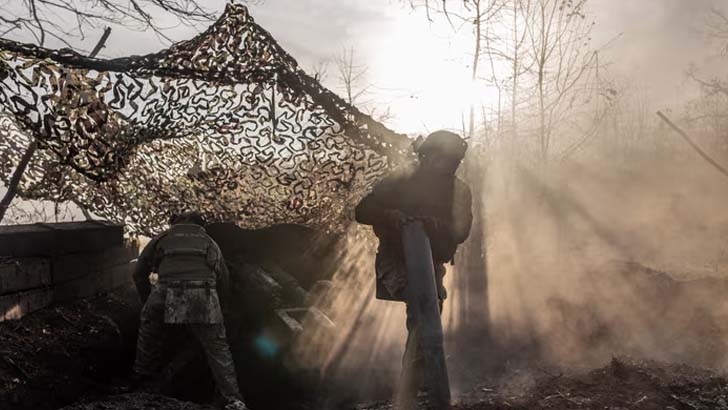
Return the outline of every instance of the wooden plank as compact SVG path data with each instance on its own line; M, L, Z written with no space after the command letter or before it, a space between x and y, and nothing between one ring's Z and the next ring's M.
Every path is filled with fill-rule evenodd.
M53 254L58 254L101 251L114 247L123 246L123 225L119 225L104 221L85 221L83 222L73 222L46 224L43 225L49 227L53 230L54 247Z
M111 285L110 289L115 289L119 287L133 284L132 275L132 264L128 262L127 264L119 265L111 270L110 274L112 279L111 280Z
M106 292L131 283L130 263L126 263L107 268L100 272L54 285L55 292L54 301L59 302L65 302L90 297L100 293Z
M37 289L0 296L0 321L20 319L27 314L46 307L53 301L53 290L50 288L40 288Z
M0 226L0 256L20 257L48 255L53 246L52 237L48 228L34 224L29 225L6 225Z
M101 251L110 248L123 245L123 226L103 221L86 221L80 222L44 223L20 225L6 225L0 226L0 256L24 257L33 256L47 256L70 253Z
M117 265L126 264L138 256L138 249L127 246L119 246L99 252L60 255L52 258L52 263L51 267L53 283L58 284L66 282L91 275L98 275Z
M6 261L0 264L0 295L51 285L51 273L49 260L45 258L15 258Z

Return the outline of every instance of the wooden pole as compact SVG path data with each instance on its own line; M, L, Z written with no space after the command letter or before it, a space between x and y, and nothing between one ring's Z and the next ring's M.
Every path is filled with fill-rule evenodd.
M706 153L695 143L692 140L686 133L671 121L660 111L657 111L657 115L675 131L699 154L702 158L718 170L719 172L728 177L728 170L719 164L714 160Z
M0 203L0 222L2 222L6 212L15 196L17 192L17 189L23 174L38 147L37 141L34 140L28 147L22 157L9 182L7 191Z

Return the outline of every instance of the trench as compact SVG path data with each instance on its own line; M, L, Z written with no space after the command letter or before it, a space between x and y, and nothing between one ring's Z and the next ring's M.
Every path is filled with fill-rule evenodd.
M139 320L139 304L131 299L130 289L121 289L111 293L66 304L54 305L26 316L19 320L0 323L0 340L3 352L0 362L0 407L9 410L47 410L56 409L72 403L82 398L118 393L130 374L135 351L135 342Z
M132 388L132 372L141 307L134 287L129 282L105 294L49 306L16 320L0 322L0 408L4 410L53 410L78 402L88 402L130 392ZM319 378L317 374L296 369L287 362L285 347L269 343L270 325L274 321L270 295L244 278L249 272L230 267L235 277L232 283L235 302L231 308L232 315L227 319L226 328L242 392L247 403L253 408L280 409L306 408L318 395ZM229 226L212 230L228 261L255 261L261 264L275 263L300 274L295 279L308 286L322 270L322 258L313 258L305 264L298 255L307 254L297 247L310 243L311 232L302 228L286 226L251 233ZM197 403L211 403L216 397L212 377L201 349L185 329L170 327L166 338L163 362L167 364L161 373L160 392L166 396ZM331 242L324 242L322 247L328 248Z
M19 320L0 323L0 341L3 347L0 363L0 408L7 410L55 410L78 402L91 403L134 391L131 378L139 323L140 306L133 288L124 288L99 296L66 304L52 306L29 315ZM229 337L241 388L248 404L253 408L286 409L306 408L315 395L315 377L292 373L281 358L271 354L262 354L250 332L243 327L230 326ZM165 367L160 374L159 393L177 399L201 404L214 403L216 398L212 377L201 349L183 328L171 328L166 336Z

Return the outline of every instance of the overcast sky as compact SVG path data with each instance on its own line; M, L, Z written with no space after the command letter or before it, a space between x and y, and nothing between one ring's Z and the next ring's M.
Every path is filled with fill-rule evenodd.
M488 96L487 90L473 90L469 80L469 64L473 38L465 31L454 33L444 21L428 22L422 10L412 10L405 1L391 0L264 0L250 6L251 12L257 22L266 29L308 70L321 60L332 59L345 47L353 47L360 62L368 66L368 81L375 86L371 97L383 106L390 106L394 117L388 124L401 132L425 132L440 128L460 128L461 115L473 92ZM727 60L715 56L717 47L709 47L701 29L704 25L706 13L715 2L709 0L591 0L591 11L596 22L595 45L619 36L606 53L611 64L610 71L626 82L632 82L644 88L654 100L656 108L669 108L694 91L691 83L685 80L684 73L690 62L726 73ZM115 57L153 52L167 46L150 33L129 32L119 28L114 28L102 57ZM181 26L169 31L168 35L177 41L191 38L197 31L192 28ZM82 48L91 49L101 34L100 28L96 33L90 31L85 41L74 41ZM222 0L205 0L208 9L221 13L226 2ZM334 87L335 67L331 64L326 84ZM11 33L8 38L27 40L18 33ZM60 46L51 42L49 46Z

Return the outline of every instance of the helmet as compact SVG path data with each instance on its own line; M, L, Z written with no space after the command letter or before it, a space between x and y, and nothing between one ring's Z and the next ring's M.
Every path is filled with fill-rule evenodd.
M178 214L173 215L170 219L170 224L172 225L185 223L189 224L193 224L203 226L205 225L205 221L203 217L199 212L190 211L186 211Z
M467 149L467 142L458 135L452 132L443 130L439 130L429 134L421 144L416 148L416 152L420 155L427 155L435 153L460 159L463 158Z

